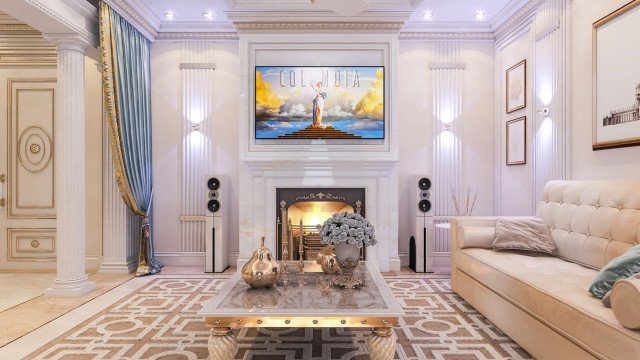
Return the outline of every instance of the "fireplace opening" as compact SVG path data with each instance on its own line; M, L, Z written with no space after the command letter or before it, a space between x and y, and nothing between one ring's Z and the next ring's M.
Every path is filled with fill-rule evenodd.
M357 213L365 217L365 188L277 188L276 193L278 208L276 213L277 245L276 255L278 260L299 260L301 255L304 260L314 261L320 250L327 245L322 244L320 237L320 229L325 220L336 213L343 212ZM364 247L361 254L365 258Z

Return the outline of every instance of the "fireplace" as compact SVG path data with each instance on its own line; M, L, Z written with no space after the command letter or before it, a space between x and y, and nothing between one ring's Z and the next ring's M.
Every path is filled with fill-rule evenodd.
M300 260L301 253L304 260L315 260L318 253L325 245L321 243L319 230L324 221L335 213L344 212L356 213L366 217L365 210L366 193L365 188L276 188L276 195L276 255L278 260ZM361 256L365 257L364 247Z

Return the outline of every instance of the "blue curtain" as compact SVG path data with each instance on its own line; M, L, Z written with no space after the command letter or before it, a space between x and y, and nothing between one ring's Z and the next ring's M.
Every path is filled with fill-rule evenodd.
M116 178L124 201L131 210L143 218L143 225L141 229L140 252L137 275L155 274L160 271L161 266L154 255L151 215L153 187L152 174L152 153L150 73L150 42L142 34L101 0L100 5L100 36L101 60L103 71L103 83L107 108L107 118Z

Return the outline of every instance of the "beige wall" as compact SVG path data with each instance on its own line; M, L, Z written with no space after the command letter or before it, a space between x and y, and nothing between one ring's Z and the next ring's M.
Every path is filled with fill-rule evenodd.
M629 0L572 0L571 5L571 20L572 18L570 49L571 55L571 128L572 133L571 140L571 167L573 179L640 179L640 147L634 147L594 151L592 149L592 88L593 84L592 73L592 23L629 2ZM637 39L620 39L627 41L637 41Z
M86 241L87 269L96 271L102 261L102 139L102 94L101 75L98 71L95 60L85 57L85 75L86 147L86 219Z
M413 175L426 175L433 178L433 174L439 170L431 168L433 153L433 126L432 103L430 96L429 64L433 56L433 43L421 41L401 41L399 51L399 99L400 145L399 184L399 250L401 254L408 252L408 244L411 233L409 217L417 205L413 196L417 188L413 181ZM462 46L462 60L466 66L464 71L462 101L462 131L463 171L467 183L472 189L479 188L478 197L473 215L492 215L494 210L494 148L495 144L494 99L494 42L464 42Z
M179 67L181 60L182 43L170 41L152 43L151 50L152 99L154 204L154 231L156 251L161 256L172 256L181 252L181 226L179 220L181 209L181 148L182 144L181 103L181 79ZM239 150L238 141L238 114L240 103L238 41L215 43L212 62L217 66L214 72L213 115L213 157L215 173L228 176L231 184L229 191L229 210L225 222L229 227L229 252L233 253L238 251L238 183Z
M498 108L498 122L500 138L498 145L497 164L500 184L499 189L500 215L511 216L531 216L532 202L531 196L514 196L514 194L530 194L532 187L532 149L531 145L533 116L533 91L531 75L533 71L532 51L533 45L533 31L528 26L506 43L498 47L496 61L499 73L499 84L496 89ZM526 116L527 120L526 164L506 166L506 122L515 119ZM506 70L525 59L527 60L526 79L526 107L511 113L506 114Z

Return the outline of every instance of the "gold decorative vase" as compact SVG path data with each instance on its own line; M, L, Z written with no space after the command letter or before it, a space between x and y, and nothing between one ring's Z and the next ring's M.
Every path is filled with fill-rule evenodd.
M255 251L251 258L243 267L241 273L243 280L249 285L254 288L265 288L273 286L280 276L280 266L274 259L270 250L264 247L264 238L262 236L260 248Z
M323 248L318 254L316 258L316 263L320 265L323 272L328 274L332 274L336 273L340 271L340 266L338 263L335 253L335 246L330 245Z
M360 249L354 244L349 244L346 242L339 242L335 244L336 258L342 270L342 272L333 283L335 285L347 288L348 289L354 289L358 286L364 285L362 279L358 276L354 274L354 270L358 266L360 255Z

